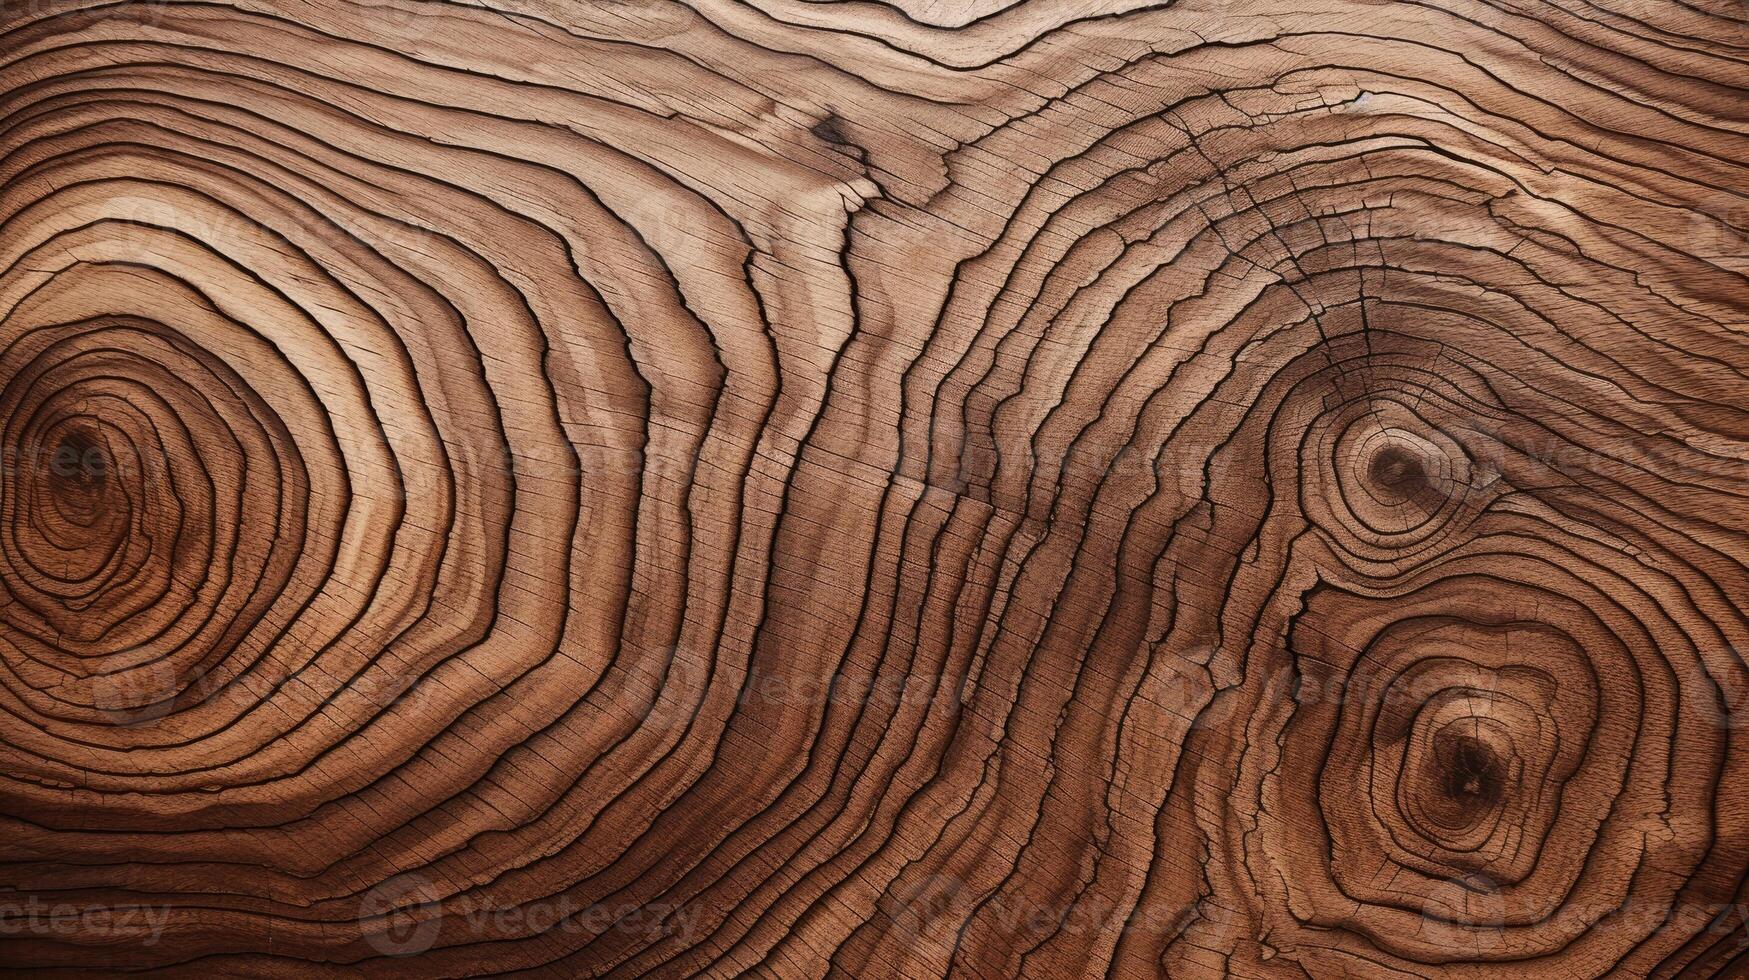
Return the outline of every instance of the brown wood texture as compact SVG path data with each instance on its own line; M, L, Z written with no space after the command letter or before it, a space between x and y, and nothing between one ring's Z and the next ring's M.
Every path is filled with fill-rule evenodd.
M5 1L0 41L0 966L36 976L142 970L189 976L1312 977L1700 977L1749 975L1749 7L1740 0L629 0Z

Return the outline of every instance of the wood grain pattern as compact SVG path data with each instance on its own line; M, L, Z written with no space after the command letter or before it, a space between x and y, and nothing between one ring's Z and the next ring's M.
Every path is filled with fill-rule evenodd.
M1702 977L1749 975L1749 83L1749 11L1740 0L377 0L5 0L0 47L0 966L32 974L243 976L1317 977Z

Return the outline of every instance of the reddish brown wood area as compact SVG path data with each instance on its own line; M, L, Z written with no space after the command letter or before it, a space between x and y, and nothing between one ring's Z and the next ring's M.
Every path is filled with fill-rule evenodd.
M1745 976L1749 954L1749 7L1736 0L181 0L5 0L0 35L0 966L34 975L349 976L1408 978Z

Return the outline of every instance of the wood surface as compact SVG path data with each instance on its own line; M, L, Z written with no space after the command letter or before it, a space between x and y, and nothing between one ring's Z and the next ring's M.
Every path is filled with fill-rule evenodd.
M1730 977L1749 970L1749 15L1743 0L234 0L4 0L0 36L0 967L33 975L721 977Z

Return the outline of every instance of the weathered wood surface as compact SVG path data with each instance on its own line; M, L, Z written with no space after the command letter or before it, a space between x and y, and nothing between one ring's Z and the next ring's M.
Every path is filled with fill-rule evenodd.
M158 968L191 976L448 976L520 969L547 976L1697 977L1743 973L1749 855L1749 243L1749 11L1740 0L869 0L105 3L7 0L0 24L0 859L0 963L16 970Z

